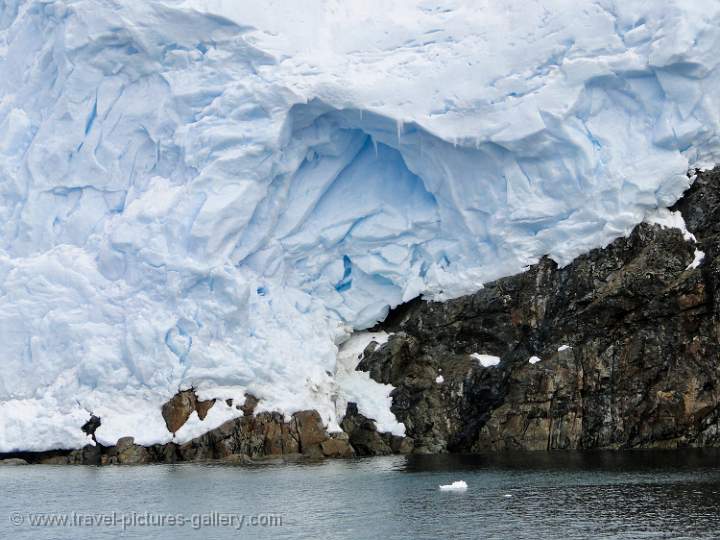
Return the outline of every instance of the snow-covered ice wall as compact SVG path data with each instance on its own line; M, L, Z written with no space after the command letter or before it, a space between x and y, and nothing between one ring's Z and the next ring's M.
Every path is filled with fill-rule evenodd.
M547 252L560 263L627 232L655 208L671 205L688 185L687 170L716 163L720 154L720 3L716 0L507 0L423 0L342 2L334 0L0 0L0 451L78 446L88 442L79 428L92 411L104 420L97 437L107 444L126 434L145 444L170 440L158 409L178 388L196 387L202 397L236 398L249 391L261 398L261 408L285 411L316 407L332 429L348 396L372 396L359 406L371 415L386 404L387 388L345 390L336 376L337 343L384 317L389 307L421 294L441 299L478 289L482 282L515 272ZM178 436L185 439L240 413L218 401L203 424L193 418Z

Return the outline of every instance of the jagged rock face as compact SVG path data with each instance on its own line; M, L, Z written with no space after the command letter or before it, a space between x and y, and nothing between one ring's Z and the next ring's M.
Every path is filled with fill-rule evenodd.
M230 463L251 463L257 459L280 457L302 456L308 458L338 458L355 456L355 452L345 434L327 434L320 416L315 410L298 411L287 422L281 414L265 412L255 415L251 414L231 420L191 441L181 445L175 443L161 444L146 447L136 444L132 437L121 438L115 446L89 445L77 450L40 453L26 453L22 455L34 463L53 464L82 464L89 465L163 463L218 460Z
M203 420L206 416L209 410L215 403L215 399L207 400L199 400L194 390L190 389L179 392L163 405L161 411L167 427L168 431L174 434L183 426L193 412L197 412L199 419Z
M370 419L359 413L356 403L349 403L341 427L346 434L352 447L359 456L366 456L410 453L413 449L413 443L412 438L396 436L391 433L378 433L374 420Z
M251 459L286 456L300 454L311 458L334 457L351 457L354 452L348 441L334 434L327 434L319 414L313 410L296 412L287 422L280 413L263 412L256 415L248 415L229 421L198 438L181 446L176 446L177 460L184 461L194 461L212 459L219 459L227 461L237 461L236 456L245 456ZM159 461L169 461L158 457Z
M563 269L547 258L520 274L493 282L477 293L443 303L415 301L391 314L383 328L396 333L384 346L367 349L358 369L368 371L375 380L394 385L393 410L415 440L416 451L472 451L518 449L662 447L717 445L720 441L718 425L720 306L718 289L720 237L720 171L701 174L677 206L699 243L687 242L679 230L641 223L629 236L578 258ZM482 367L471 353L496 355L502 359L497 367ZM690 268L697 247L706 254L699 268ZM542 361L529 363L534 355Z

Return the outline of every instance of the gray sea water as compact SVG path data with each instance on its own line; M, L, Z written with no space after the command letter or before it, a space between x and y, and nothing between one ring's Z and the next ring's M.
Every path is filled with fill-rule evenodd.
M720 538L720 451L685 451L516 453L484 456L417 456L340 460L312 463L231 466L211 464L89 467L77 466L38 466L0 467L0 539L156 538L161 539L201 538L206 539L244 538L411 539L534 539ZM469 484L465 492L442 492L437 486L461 479Z

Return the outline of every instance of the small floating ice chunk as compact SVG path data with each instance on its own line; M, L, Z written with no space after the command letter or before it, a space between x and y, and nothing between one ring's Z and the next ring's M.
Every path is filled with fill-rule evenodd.
M529 363L531 364L535 364L541 361L541 358L540 358L536 356L531 356L529 359Z
M436 383L441 384L444 382L444 377L442 375L438 375L435 380Z
M467 483L461 480L459 481L455 481L451 484L444 485L440 485L439 488L442 491L463 491L467 490Z
M686 269L695 269L699 267L699 266L702 262L704 260L705 254L704 252L697 249L695 249L694 255L694 259Z
M571 348L569 345L563 344L565 345L561 345L558 349L557 348L558 352L561 352Z
M469 356L475 359L484 367L490 367L498 365L500 361L500 357L478 353L474 353Z

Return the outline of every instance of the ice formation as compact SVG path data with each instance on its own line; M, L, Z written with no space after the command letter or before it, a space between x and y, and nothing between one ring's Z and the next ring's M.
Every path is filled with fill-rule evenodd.
M337 425L336 345L385 316L389 307L421 294L443 299L474 290L490 279L515 272L547 252L561 264L628 231L654 210L672 204L689 184L687 170L717 162L720 151L720 3L698 0L396 1L279 0L254 4L229 0L0 0L0 451L78 446L88 441L78 428L92 412L103 417L97 440L108 443L128 434L145 444L170 440L158 407L179 389L194 386L201 397L261 397L259 408L286 412L315 407L331 427ZM205 429L232 413L218 408L205 422ZM204 429L199 420L186 430Z
M439 488L442 491L466 491L468 486L465 481L459 480L461 481L455 481L450 484L440 485Z
M477 360L479 364L483 367L492 367L497 366L500 362L501 358L493 355L482 354L478 353L474 353L470 355L473 359Z

